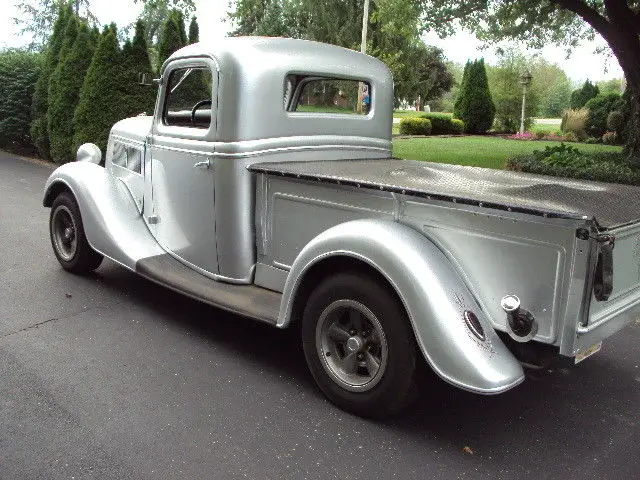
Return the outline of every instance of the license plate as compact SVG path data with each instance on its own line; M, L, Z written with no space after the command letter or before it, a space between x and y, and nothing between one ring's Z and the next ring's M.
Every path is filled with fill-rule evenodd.
M584 350L576 355L575 358L575 364L577 364L601 350L602 345L602 341L588 347Z

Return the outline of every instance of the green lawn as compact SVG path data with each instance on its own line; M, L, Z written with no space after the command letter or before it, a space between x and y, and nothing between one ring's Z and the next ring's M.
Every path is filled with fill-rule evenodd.
M400 158L483 167L500 169L504 168L506 160L511 156L530 153L534 150L541 150L548 146L559 145L560 142L538 141L521 141L493 137L473 136L466 136L462 137L397 138L393 140L393 156ZM620 151L620 147L592 144L570 143L575 147L586 152L609 151Z

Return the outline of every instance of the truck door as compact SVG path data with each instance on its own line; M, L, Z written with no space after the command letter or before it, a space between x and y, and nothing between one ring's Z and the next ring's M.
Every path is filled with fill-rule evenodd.
M164 73L152 134L148 141L151 171L147 179L151 184L152 210L145 218L151 231L159 243L165 250L184 263L206 275L215 276L218 271L214 212L215 196L214 186L213 141L216 125L217 68L211 59L181 59L171 63Z

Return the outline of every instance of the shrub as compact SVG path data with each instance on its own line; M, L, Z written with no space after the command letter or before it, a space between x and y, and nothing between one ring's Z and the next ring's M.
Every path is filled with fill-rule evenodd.
M451 126L452 132L450 133L457 134L461 134L464 132L464 128L465 126L463 121L459 119L455 118L454 117L451 121Z
M607 130L607 121L609 114L621 106L621 98L619 94L614 93L610 93L605 95L598 95L587 102L586 106L589 110L585 126L586 131L589 135L599 137L603 135Z
M564 139L568 142L579 142L580 140L577 135L573 132L567 132L566 134L565 132Z
M551 132L547 130L539 130L534 132L534 135L537 140L541 140L545 138L546 136L550 135Z
M609 131L613 131L619 134L621 133L625 125L625 117L622 111L618 110L615 110L610 112L607 118L606 124Z
M421 118L403 118L400 123L400 126L399 130L401 134L410 135L430 135L432 130L432 124L429 119Z
M5 146L16 143L27 147L30 143L30 137L29 132L32 119L30 105L42 63L40 54L11 50L0 53L0 146Z
M588 110L584 108L576 110L571 109L564 112L561 124L561 130L566 133L573 133L576 139L571 141L575 141L583 139L587 136L585 131L587 119L589 114Z
M602 136L602 143L609 145L614 145L617 143L618 139L616 132L605 132Z
M562 144L559 146L546 148L542 151L534 151L533 154L520 156L507 160L507 169L547 175L627 184L640 185L640 170L634 169L629 163L628 158L621 153L584 153L573 147Z
M420 115L420 118L424 118L430 120L432 127L431 133L435 135L448 134L456 134L461 133L459 123L454 124L454 120L461 123L463 129L465 124L458 119L453 119L451 114L443 113L429 113Z
M459 94L459 98L456 102L456 108L454 112L454 116L463 120L465 131L469 133L484 133L490 129L493 124L496 110L495 106L490 94L484 61L482 59L472 63L468 62L469 66L465 67L466 77L463 81Z

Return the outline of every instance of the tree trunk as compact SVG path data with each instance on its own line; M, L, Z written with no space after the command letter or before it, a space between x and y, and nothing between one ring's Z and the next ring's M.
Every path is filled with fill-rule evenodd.
M629 100L630 115L626 127L626 135L624 151L631 158L633 163L640 168L640 89L629 84L628 87L630 93Z

